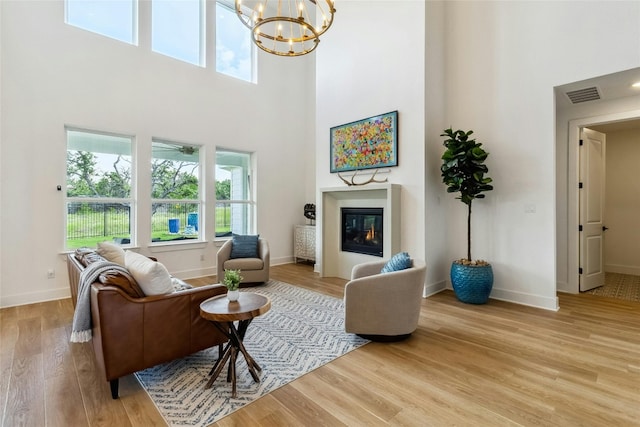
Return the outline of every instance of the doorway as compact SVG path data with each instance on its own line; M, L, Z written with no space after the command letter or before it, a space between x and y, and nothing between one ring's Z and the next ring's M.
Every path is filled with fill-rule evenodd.
M625 129L640 128L640 109L625 112L592 117L585 119L570 120L569 125L569 145L573 149L569 149L568 164L568 191L567 195L568 251L567 265L568 277L568 291L575 293L580 292L581 267L580 222L579 171L579 144L581 129L586 128L594 129L604 133L612 133ZM611 269L611 265L604 264L604 271ZM603 251L606 264L606 247ZM617 230L624 235L624 230Z

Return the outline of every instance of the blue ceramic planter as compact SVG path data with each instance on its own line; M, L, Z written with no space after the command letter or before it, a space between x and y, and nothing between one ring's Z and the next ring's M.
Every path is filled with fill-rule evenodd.
M482 304L486 303L492 290L493 280L493 274L491 265L485 265L481 266L452 263L450 275L451 280L454 291L459 300L466 303L477 304Z

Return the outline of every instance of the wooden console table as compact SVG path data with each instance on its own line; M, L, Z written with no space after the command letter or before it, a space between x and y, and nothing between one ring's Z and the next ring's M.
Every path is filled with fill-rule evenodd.
M267 312L271 306L270 299L259 294L247 292L240 292L239 300L231 303L224 294L203 301L200 306L200 315L214 324L229 340L221 356L210 371L211 376L204 389L210 388L221 372L227 361L229 362L227 381L232 383L232 397L236 398L236 361L238 353L243 354L249 370L255 382L260 382L258 372L262 369L249 354L244 346L243 342L248 326L254 318ZM238 322L237 328L234 322Z

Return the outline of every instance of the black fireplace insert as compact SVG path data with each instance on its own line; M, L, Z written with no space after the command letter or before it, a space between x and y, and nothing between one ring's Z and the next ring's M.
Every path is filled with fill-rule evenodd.
M383 208L341 208L341 220L342 225L341 236L341 250L347 252L351 252L383 257Z

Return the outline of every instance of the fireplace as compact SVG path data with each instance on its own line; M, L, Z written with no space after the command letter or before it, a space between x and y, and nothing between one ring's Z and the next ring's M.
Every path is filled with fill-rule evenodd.
M383 208L341 208L341 250L347 252L351 252L376 256L383 257Z

